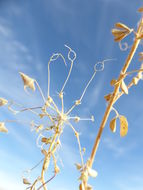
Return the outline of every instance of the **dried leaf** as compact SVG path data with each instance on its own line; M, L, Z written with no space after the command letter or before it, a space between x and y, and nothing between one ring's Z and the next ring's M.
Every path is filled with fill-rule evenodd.
M50 139L52 138L48 138L44 137L41 139L41 143L42 142L46 144L50 144L52 140Z
M6 99L2 98L0 98L0 106L6 105L8 102Z
M31 183L25 178L23 178L23 184L30 185Z
M112 87L113 86L117 83L117 80L116 79L112 79L110 83Z
M108 102L112 96L112 94L108 94L104 96L105 100Z
M139 81L139 78L135 77L132 79L132 83L135 85L137 85Z
M78 163L75 163L76 169L79 170L83 167Z
M116 118L113 118L110 123L110 128L113 133L117 132L116 131Z
M143 12L143 7L140 7L138 10L138 12Z
M143 39L143 33L141 33L138 37L137 35L137 39Z
M5 127L5 123L4 122L0 122L0 132L4 132L7 133L8 131L9 130Z
M43 125L42 124L36 127L36 132L38 132L43 129Z
M98 174L97 171L89 167L87 168L88 172L88 175L94 178L96 178Z
M120 123L120 136L123 137L127 134L128 130L128 123L126 117L122 116L119 117Z
M34 85L35 80L33 79L21 72L19 72L23 81L24 85L24 89L25 91L27 87L34 91L35 91L35 83Z
M126 94L128 94L128 89L123 79L121 82L121 83L120 87L122 91Z

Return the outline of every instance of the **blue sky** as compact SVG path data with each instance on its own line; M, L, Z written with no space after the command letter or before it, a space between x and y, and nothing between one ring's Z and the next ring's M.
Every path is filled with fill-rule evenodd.
M65 90L65 103L67 110L72 104L81 94L86 84L93 72L94 63L110 58L116 58L118 61L112 61L107 63L103 72L98 72L84 97L83 104L73 113L86 117L95 116L95 123L81 121L76 127L81 133L81 145L86 147L87 151L85 155L85 160L88 158L101 121L106 107L106 103L103 97L113 90L110 84L111 79L117 77L127 55L129 50L125 51L120 51L118 44L114 43L111 30L116 22L122 22L126 24L130 27L136 28L140 15L136 10L143 5L141 0L82 0L74 0L70 1L66 0L42 0L20 1L0 0L0 96L9 100L13 100L26 106L36 105L40 105L42 101L38 92L34 93L29 96L24 92L22 82L18 73L19 71L23 72L36 79L46 95L47 89L47 63L50 56L54 53L59 52L66 56L68 52L64 45L65 44L69 45L77 54L71 78ZM115 106L119 113L127 117L129 125L129 131L126 137L120 139L119 132L119 124L116 134L111 134L108 121L106 125L93 167L98 171L98 177L94 180L89 180L94 188L100 190L106 189L113 190L142 190L143 184L143 152L142 148L143 144L143 140L142 136L143 130L143 116L142 112L143 108L143 81L141 81L137 87L133 87L128 95L122 97ZM0 134L0 190L24 190L21 177L24 170L30 168L42 158L40 151L36 146L36 136L33 131L31 134L29 125L21 124L7 123L9 134ZM62 173L49 184L49 190L76 190L78 186L77 180L79 175L75 168L74 163L80 160L78 148L73 132L67 127L62 138L62 148L59 153L65 166L60 165ZM60 59L59 62L51 66L51 94L55 99L68 71L69 66L65 67ZM34 118L32 114L24 113L14 117L6 108L0 108L0 120L13 119L18 118L27 123ZM130 69L139 68L140 64L135 56ZM132 44L133 36L127 39L129 46ZM40 169L39 167L32 175L36 175ZM142 51L143 46L139 45L139 51ZM113 116L112 112L109 121Z

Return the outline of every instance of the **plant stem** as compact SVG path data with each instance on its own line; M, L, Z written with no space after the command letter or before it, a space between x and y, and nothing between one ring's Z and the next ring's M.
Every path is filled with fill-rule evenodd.
M110 101L107 107L102 120L97 136L95 140L93 148L88 162L88 166L92 168L92 167L95 157L100 141L102 133L108 118L111 111L112 107L113 106L117 95L119 91L120 85L120 83L116 84L118 85L115 85L114 91ZM128 56L122 69L120 74L118 78L118 82L119 81L123 78L122 77L126 72L136 51L138 46L140 42L140 39L136 39L138 38L136 37L133 44ZM143 23L143 18L142 18L139 25L137 32L137 36L142 32L143 28L142 29ZM87 188L87 184L88 178L87 180L83 182L83 183L85 187L85 189Z

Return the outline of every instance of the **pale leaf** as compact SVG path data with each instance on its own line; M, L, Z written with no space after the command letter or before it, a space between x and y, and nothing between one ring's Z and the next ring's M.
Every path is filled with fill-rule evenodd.
M89 167L88 168L88 175L94 178L96 178L98 174L97 171Z
M122 91L126 94L128 94L128 89L123 79L121 82L121 83L120 87Z

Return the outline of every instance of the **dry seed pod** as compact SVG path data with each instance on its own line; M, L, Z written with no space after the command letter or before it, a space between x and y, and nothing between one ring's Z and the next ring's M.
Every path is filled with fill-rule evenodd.
M135 77L132 79L132 83L135 85L137 85L139 81L139 78Z
M25 178L23 178L23 184L28 185L32 184Z
M113 118L110 123L110 128L113 133L117 132L116 131L116 118Z
M107 102L111 99L112 95L113 94L108 94L104 96L104 97Z
M138 10L138 12L143 12L143 7L140 7Z
M121 83L120 87L122 91L126 94L128 94L128 89L123 79L121 82Z
M4 122L0 122L0 132L4 132L7 133L8 131L9 130L5 127L5 123Z
M125 25L121 23L116 23L115 26L117 28L112 29L112 33L115 38L114 39L115 42L119 42L123 39L133 31L133 29L131 29ZM120 29L115 29L118 28Z
M128 130L128 123L126 117L122 116L119 117L120 123L120 136L123 137L127 134Z
M116 23L115 26L117 28L124 29L130 32L131 29L124 24L123 24L119 22L120 23Z
M25 91L27 87L34 91L35 91L35 83L34 85L35 80L33 79L21 72L19 72L24 84L24 89Z
M143 52L140 52L139 55L139 61L143 61Z
M80 117L76 116L74 119L75 122L79 122L80 121Z
M8 102L6 99L2 98L0 98L0 106L6 105Z
M110 83L112 87L113 86L117 83L117 80L116 79L112 79Z

